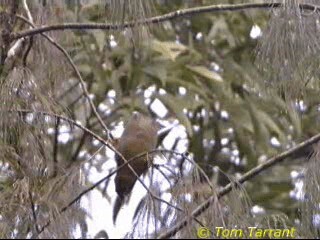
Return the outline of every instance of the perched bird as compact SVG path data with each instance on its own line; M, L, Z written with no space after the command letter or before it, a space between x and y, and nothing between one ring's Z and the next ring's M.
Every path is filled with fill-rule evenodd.
M131 118L127 124L121 137L114 146L120 154L128 161L141 154L149 152L157 147L157 138L158 124L152 119L139 113L135 113ZM118 213L123 204L125 199L131 192L137 179L137 177L131 169L127 165L118 170L115 179L115 188L118 195L114 206L113 215L113 222L115 223ZM133 160L129 163L139 177L147 172L152 157L147 154ZM116 153L116 161L119 168L125 161Z

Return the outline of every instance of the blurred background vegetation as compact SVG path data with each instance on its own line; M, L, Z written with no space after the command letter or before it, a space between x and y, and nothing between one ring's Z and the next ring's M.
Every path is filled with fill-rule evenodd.
M276 10L266 9L253 9L202 13L130 29L112 30L53 31L46 33L65 48L79 70L93 102L106 125L115 136L119 137L116 130L136 111L151 115L167 128L161 139L161 147L182 153L187 152L216 187L226 185L232 179L271 157L288 149L319 132L319 42L319 16L314 12L302 13L302 20L295 15L297 4ZM0 237L36 237L39 229L50 217L51 225L38 237L72 237L74 226L80 226L82 237L87 237L86 216L91 213L76 203L54 221L60 209L87 187L93 184L89 174L94 169L105 176L115 167L104 168L105 164L115 160L109 151L101 151L102 144L69 122L58 120L50 115L22 112L17 111L23 109L67 116L106 139L108 134L100 125L81 88L78 78L66 58L51 44L39 35L24 40L21 50L13 61L2 62L0 84L1 101L0 156ZM218 4L262 3L268 1L204 0L166 0L56 1L27 1L35 26L69 22L121 24L126 21L134 21L183 9ZM248 209L251 214L262 216L285 215L292 225L298 223L301 216L299 208L303 199L303 170L313 150L311 145L284 162L267 170L245 184L246 194L252 199ZM196 198L206 199L211 193L202 174L197 180L187 175L192 171L181 155L163 154L161 158L166 159L163 168L168 181L177 184L163 190L159 181L149 187L156 192L171 192L172 199L188 195L197 207ZM158 232L173 225L183 216L174 213L166 207L165 214L159 214ZM114 183L109 179L97 188L111 204L112 192L105 190ZM18 32L30 27L24 22L16 18L11 31ZM1 0L0 10L4 18L9 17L2 12L10 10L13 2ZM27 17L25 6L20 1L16 13ZM180 180L185 183L192 182L192 187L176 192L177 186L183 188ZM194 232L190 231L177 236L195 237ZM206 212L203 222L209 225L212 221ZM176 200L176 204L186 207L182 200ZM295 1L295 3L316 3L311 1ZM144 228L139 234L149 236ZM1 29L8 28L2 21ZM5 50L3 38L2 55Z

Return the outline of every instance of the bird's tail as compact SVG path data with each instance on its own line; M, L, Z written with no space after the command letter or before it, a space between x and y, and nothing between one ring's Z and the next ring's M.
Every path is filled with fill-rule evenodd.
M114 206L113 211L113 223L115 224L117 216L124 202L124 198L119 196L117 196Z

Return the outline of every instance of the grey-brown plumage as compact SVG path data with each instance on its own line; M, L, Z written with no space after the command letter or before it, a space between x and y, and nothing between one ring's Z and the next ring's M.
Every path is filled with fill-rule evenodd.
M152 119L136 112L131 118L127 124L123 133L116 146L116 148L122 155L128 161L139 155L150 151L156 148L157 142L157 129L158 131L157 123ZM115 187L118 195L114 206L113 215L113 222L115 223L118 213L124 202L126 197L130 194L137 179L136 175L132 171L127 164L127 166L121 168L117 173L115 179ZM145 155L133 160L130 164L138 176L146 173L150 164L151 156L149 155ZM121 166L125 161L118 155L116 155L117 167Z

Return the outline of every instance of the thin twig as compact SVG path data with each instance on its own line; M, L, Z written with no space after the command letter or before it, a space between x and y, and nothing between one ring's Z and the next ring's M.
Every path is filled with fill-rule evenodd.
M77 160L75 159L77 159L80 152L82 148L85 143L87 137L87 133L85 132L84 131L80 139L78 146L77 146L75 151L74 152L72 157L71 158L70 164L71 164ZM89 119L91 118L92 114L92 112L90 112L90 117L89 115L86 119L86 123L85 126L87 127L89 124Z
M111 145L111 143L105 140L101 137L89 129L83 126L79 123L69 118L58 114L41 111L36 111L25 109L17 109L7 110L1 109L0 112L2 111L7 112L14 112L23 114L27 114L29 113L42 115L51 117L56 118L60 118L60 119L65 121L72 125L76 126L77 127L83 131L90 135L101 143L108 147L109 148L113 151L117 153L119 152Z
M29 189L29 199L30 201L32 214L35 227L37 234L39 234L39 230L40 232L38 224L37 215L35 209L34 202L32 196L32 194Z
M304 148L313 144L320 140L320 134L318 134L302 142L294 147L279 154L269 159L265 162L253 168L243 175L243 176L236 180L237 183L241 184L251 179L256 176L260 173L274 165L293 155ZM160 239L167 239L174 236L177 232L184 228L192 218L197 217L209 208L215 201L215 200L220 198L230 192L234 188L234 184L230 183L227 185L217 193L217 196L215 195L212 196L200 205L187 217L176 224L166 232L157 237Z
M125 22L124 24L120 24L112 25L114 24L96 23L68 23L52 25L42 26L31 30L27 30L11 34L11 39L14 40L24 37L39 34L50 31L63 30L82 30L80 31L89 30L116 30L135 27L141 25L149 24L158 23L183 17L195 15L212 12L235 11L250 9L262 9L277 8L283 5L280 3L245 3L243 4L236 4L214 5L198 7L174 11L167 14L146 19L137 21ZM299 6L301 10L320 11L320 7L315 5L307 4L300 4Z
M33 44L33 37L30 37L28 46L26 51L23 57L23 66L26 67L27 58L32 48ZM31 13L27 3L26 0L23 0L22 3L22 5L27 15L28 19L30 22L30 23L34 24L34 21ZM30 28L31 29L32 29L31 25Z
M34 21L32 15L28 6L26 0L23 0L22 3L23 7L26 12L28 19L33 25L34 23Z
M52 177L56 177L58 172L58 150L59 146L58 139L60 132L59 133L60 122L60 118L56 118L58 119L54 122L56 123L55 126L54 145L53 143L53 168Z
M22 62L24 68L26 68L27 64L27 60L28 56L31 51L33 44L33 37L30 37L28 44L27 49L24 54Z
M108 140L110 139L111 135L110 131L105 124L97 110L93 102L87 89L86 84L81 75L78 69L74 63L71 57L68 53L61 45L56 42L49 36L43 33L40 34L43 36L53 45L65 56L73 69L78 78L83 91L90 106L94 114L98 120L103 129L105 130L107 134ZM16 16L20 19L24 21L34 28L35 30L35 25L31 22L22 16Z

